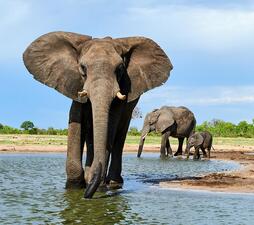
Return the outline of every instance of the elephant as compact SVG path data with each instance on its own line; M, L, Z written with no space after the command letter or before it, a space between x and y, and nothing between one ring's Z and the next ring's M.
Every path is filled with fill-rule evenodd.
M139 37L113 38L109 37L101 38L94 38L90 36L69 32L60 31L43 34L29 45L23 54L23 60L26 67L36 80L54 89L73 100L69 114L66 172L67 176L66 188L85 188L84 198L91 198L100 185L104 187L111 184L123 185L123 179L121 175L122 167L122 153L125 140L131 118L132 112L138 101L141 94L166 82L173 67L169 58L156 42L146 37ZM87 151L85 166L85 171L82 165L82 156L85 143Z
M179 143L177 151L174 155L182 155L182 147L185 136L187 138L194 132L196 124L196 120L194 114L187 108L183 106L178 107L170 106L164 106L159 109L156 109L146 115L141 133L141 135L137 157L140 157L142 152L144 143L145 141L146 135L152 131L160 132L162 135L160 153L160 157L163 158L168 155L172 155L172 150L170 146L169 137L170 136L178 138ZM167 154L165 154L165 150L167 150Z
M187 153L187 158L189 158L190 150L194 145L195 150L194 154L193 159L199 159L200 157L199 149L201 149L204 157L207 157L207 155L205 149L207 149L208 153L208 158L210 159L210 151L212 147L212 143L213 139L211 133L207 131L203 131L205 132L196 132L189 137L187 144L187 149L186 147Z

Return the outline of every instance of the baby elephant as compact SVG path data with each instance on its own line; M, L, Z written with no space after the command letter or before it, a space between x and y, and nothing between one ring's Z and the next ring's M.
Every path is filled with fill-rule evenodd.
M208 152L208 158L210 158L210 151L212 147L212 134L207 131L203 131L205 132L196 132L189 137L187 144L186 152L187 154L187 158L189 158L190 150L190 148L194 146L195 150L195 152L193 158L194 159L199 159L200 157L199 149L201 149L204 157L207 157L207 155L205 150L206 148Z

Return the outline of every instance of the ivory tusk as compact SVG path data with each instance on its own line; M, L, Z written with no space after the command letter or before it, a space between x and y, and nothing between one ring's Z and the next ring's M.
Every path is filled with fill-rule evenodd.
M83 90L79 92L78 91L78 95L81 97L83 97L87 95L87 91Z
M117 92L116 96L121 100L125 100L126 99L126 95L123 95L119 92L121 91Z

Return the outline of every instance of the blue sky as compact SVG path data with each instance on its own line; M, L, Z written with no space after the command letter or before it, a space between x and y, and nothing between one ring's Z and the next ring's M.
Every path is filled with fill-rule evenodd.
M90 35L94 37L110 36L115 37L144 36L152 38L163 48L170 58L174 66L172 73L166 84L142 95L138 105L144 115L148 112L163 105L184 105L188 107L195 113L198 123L217 118L237 123L242 120L251 121L254 117L254 1L224 1L220 0L208 1L196 0L192 1L180 0L167 1L145 0L136 1L132 0L122 1L90 0L86 1L76 0L55 1L17 0L8 1L0 0L0 82L1 86L0 91L0 123L18 127L25 120L32 120L36 126L46 128L50 126L61 128L67 127L68 115L71 100L32 79L22 62L22 54L26 47L36 38L45 33L58 30L69 31ZM142 119L132 120L131 126L142 127Z

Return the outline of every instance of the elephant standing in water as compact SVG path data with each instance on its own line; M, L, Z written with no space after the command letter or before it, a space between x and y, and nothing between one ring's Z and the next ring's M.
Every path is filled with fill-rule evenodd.
M200 157L199 149L201 149L204 157L207 157L207 154L205 150L206 148L208 152L208 157L210 160L210 152L212 147L212 143L213 139L211 133L207 131L202 131L204 132L196 132L189 137L187 144L187 149L186 147L187 153L187 158L189 158L190 150L190 148L194 147L195 149L193 159L199 159Z
M138 152L137 156L140 157L142 152L145 139L146 135L152 131L160 132L162 135L160 152L160 156L163 158L167 155L172 155L172 151L169 140L169 136L178 138L179 143L177 151L174 155L182 155L182 147L185 136L187 139L194 132L196 124L196 120L193 113L187 108L182 106L178 107L172 107L164 106L159 109L156 109L146 115L141 133L141 135ZM166 155L165 150L168 150Z
M143 37L133 37L113 39L109 37L99 39L84 35L68 32L53 32L44 35L35 40L26 50L23 55L25 65L35 79L55 89L73 100L69 116L68 139L66 168L67 176L66 188L86 188L85 197L91 198L99 185L112 184L122 185L123 181L121 176L122 164L122 152L133 109L137 103L140 95L148 90L161 85L167 80L173 67L169 59L162 49L153 40ZM84 143L88 146L84 172L82 165L82 159Z

